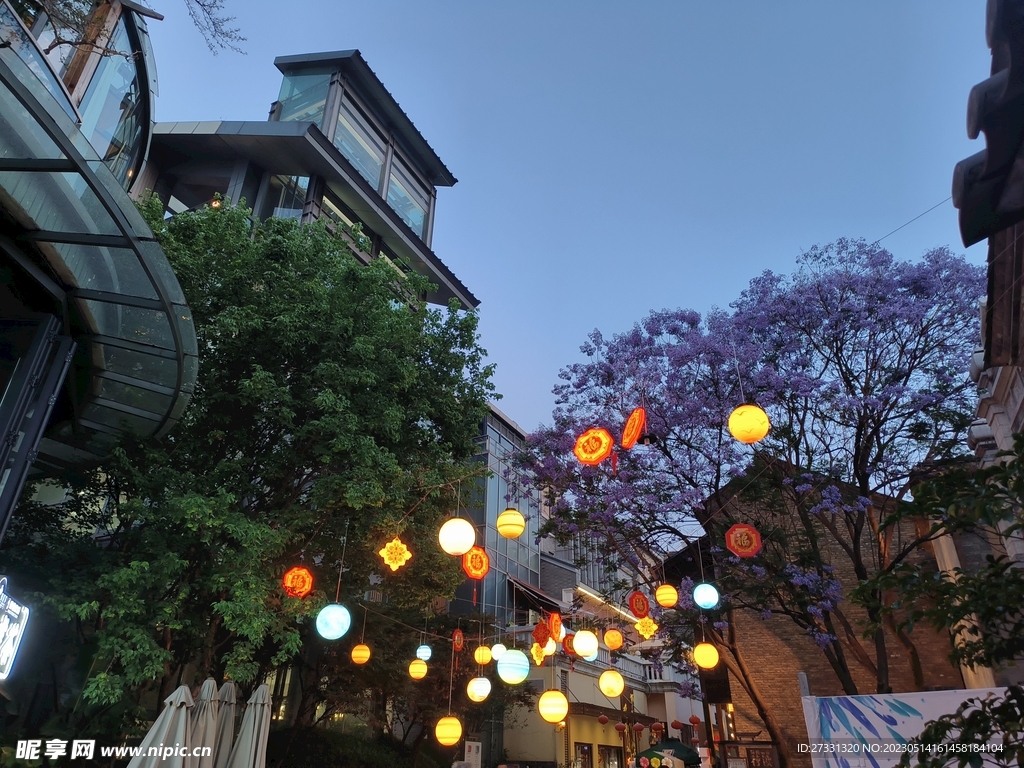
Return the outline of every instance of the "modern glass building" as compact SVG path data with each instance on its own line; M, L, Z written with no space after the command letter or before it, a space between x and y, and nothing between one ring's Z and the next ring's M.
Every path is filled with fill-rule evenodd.
M129 0L117 0L97 6L90 24L106 32L94 46L59 46L43 52L56 35L46 16L21 3L0 0L0 392L0 434L14 438L0 441L0 538L28 474L59 477L73 469L98 463L127 431L157 438L170 430L186 408L197 374L196 338L189 308L165 256L125 190L143 169L149 144L155 76L145 19L161 17Z
M345 51L280 57L274 60L283 77L278 99L272 103L268 122L197 122L156 124L147 174L136 182L135 191L154 190L164 202L169 215L205 205L219 195L236 202L245 200L258 218L324 219L351 243L357 258L364 260L386 258L399 272L416 271L438 287L426 299L442 305L455 298L463 308L476 308L478 301L431 249L437 187L455 185L456 180L356 49Z

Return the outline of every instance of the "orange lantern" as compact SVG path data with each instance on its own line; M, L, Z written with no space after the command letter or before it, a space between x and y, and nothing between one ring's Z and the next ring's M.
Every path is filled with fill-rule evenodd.
M557 612L552 612L548 618L548 629L549 627L551 637L557 642L559 641L562 629L562 623L560 614Z
M584 465L595 466L599 464L611 454L614 441L611 435L605 428L591 428L580 435L575 444L573 451L578 460Z
M458 652L462 652L465 642L464 632L460 629L455 629L452 636L454 650Z
M622 436L621 445L623 449L628 450L634 446L643 432L646 425L646 410L642 407L638 407L633 410L627 420Z
M483 579L489 571L489 558L485 550L479 546L473 546L463 557L463 562L462 566L464 571L469 578L477 580Z
M737 523L728 529L725 535L727 549L739 558L753 558L762 548L762 540L758 531L751 525L743 523Z
M313 583L313 576L310 570L303 566L295 566L287 571L282 578L282 585L286 594L293 597L302 598L306 596L312 591Z
M538 622L535 627L532 633L532 636L536 643L542 646L546 644L547 640L551 637L551 630L545 622Z
M571 655L575 653L573 642L575 637L574 633L567 633L562 642L563 650L567 655Z
M611 650L618 650L623 646L624 640L622 633L618 628L610 628L604 632L604 644Z
M650 611L650 603L645 594L639 591L634 591L629 595L628 602L629 607L632 612L638 619L642 619L648 616Z

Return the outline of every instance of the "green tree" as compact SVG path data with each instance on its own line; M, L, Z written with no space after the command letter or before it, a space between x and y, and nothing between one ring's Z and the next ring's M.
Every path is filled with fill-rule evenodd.
M178 426L159 443L127 440L104 466L74 480L66 502L57 506L23 505L5 543L14 568L39 585L39 597L58 617L75 623L79 644L92 661L79 705L61 714L68 729L95 728L103 713L122 712L109 727L119 731L129 722L125 704L162 698L178 683L185 667L247 683L297 653L312 616L326 601L355 599L384 568L376 550L399 534L412 548L413 560L386 584L393 604L422 612L435 598L450 596L462 579L457 562L430 544L443 517L454 506L457 483L481 470L471 461L474 439L492 390L473 312L431 309L416 298L427 290L421 279L401 277L383 260L361 267L343 242L321 226L279 220L253 224L248 209L226 205L163 219L159 201L151 200L143 209L180 280L195 321L201 362L195 393ZM301 561L316 574L316 591L303 601L283 594L280 574ZM344 575L337 585L344 546Z

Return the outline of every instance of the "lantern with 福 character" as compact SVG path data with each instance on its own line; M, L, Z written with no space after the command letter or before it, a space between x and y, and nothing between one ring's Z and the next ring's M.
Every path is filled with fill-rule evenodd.
M573 450L575 456L583 464L589 466L595 466L599 464L611 455L614 441L610 433L605 428L590 428L578 437Z
M643 619L649 615L650 607L650 602L643 592L636 590L629 595L627 602L632 613L639 619Z
M282 585L285 592L288 596L299 598L303 598L311 592L313 587L313 576L310 570L304 566L295 566L286 571L282 578Z
M499 515L496 521L496 528L500 536L509 539L513 539L517 538L525 531L526 525L525 518L519 510L513 507L508 507Z
M749 445L759 442L768 434L771 424L765 411L756 405L750 404L744 404L733 410L728 419L728 430L734 439L742 443Z
M627 420L623 432L621 443L622 449L629 450L634 446L644 432L646 424L646 410L642 407L638 407L633 410Z
M481 547L477 546L473 546L463 557L463 570L470 579L479 580L483 579L489 571L489 558L485 550Z
M750 558L756 556L762 547L762 540L760 534L754 526L744 523L737 523L730 527L725 535L726 548L737 557L744 558Z
M575 653L574 644L575 633L567 633L562 641L563 651L568 655L572 655Z
M548 618L547 624L552 638L556 641L560 641L562 637L562 622L560 613L556 612L552 612Z
M452 636L453 647L456 652L460 652L464 649L465 639L464 632L460 629L455 629Z

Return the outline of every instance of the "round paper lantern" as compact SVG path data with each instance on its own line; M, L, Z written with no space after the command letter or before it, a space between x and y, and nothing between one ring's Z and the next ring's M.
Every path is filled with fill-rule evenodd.
M499 534L503 537L509 539L513 539L517 538L525 531L526 525L525 518L519 510L510 506L504 510L498 517L496 523L496 527Z
M462 735L462 725L458 718L450 715L439 720L435 727L435 736L440 744L447 747L457 744Z
M640 723L636 723L633 727L633 729L637 734L641 733L644 729L644 725Z
M426 644L421 644L416 650L415 656L419 659L425 661L429 661L432 655L432 650L430 646Z
M543 652L545 656L550 656L554 654L557 649L557 645L554 639L549 637L543 648Z
M367 663L371 656L370 648L365 643L360 643L353 647L351 654L351 658L354 663L360 665Z
M483 702L488 696L491 690L491 681L486 677L477 677L470 680L467 686L467 694L470 700L477 703Z
M502 643L497 643L491 647L491 656L492 660L496 661L500 659L503 654L507 651L506 647Z
M650 727L651 731L655 733L659 732L664 730L664 724L660 722L654 722Z
M438 536L439 542L443 551L450 555L457 556L463 556L475 545L476 537L476 530L472 523L463 518L456 517L448 520L441 526Z
M609 722L609 718L605 715L601 715L597 718L598 722L602 725L605 725Z
M720 598L718 590L712 585L708 583L700 583L695 586L693 592L693 599L697 606L703 609L711 609L718 605Z
M411 677L416 680L422 679L427 673L427 665L424 660L416 658L410 664L408 670Z
M720 658L719 653L716 648L712 644L705 642L701 642L694 647L693 652L694 663L699 667L703 669L711 669L717 666Z
M684 727L684 723L677 720L673 720L671 724L670 724L673 729L680 730Z
M505 652L497 663L497 672L500 678L506 683L512 685L520 684L527 678L530 668L530 661L523 652L517 649L512 649Z
M689 718L689 722L695 727L700 725L702 721L701 721L700 717L694 714Z
M610 669L603 672L599 679L599 688L604 695L609 698L614 698L620 696L624 689L624 681L622 675L616 670Z
M319 611L315 623L316 631L326 640L337 640L346 634L351 625L351 616L349 611L345 606L338 604L329 604Z
M306 596L312 591L313 583L313 576L310 570L303 566L295 566L287 571L282 578L282 585L286 594L293 597L302 598Z
M623 646L624 640L623 636L620 630L616 628L612 628L605 631L604 636L604 644L611 650L618 650Z
M478 646L474 651L474 660L479 665L487 665L492 659L491 649L486 646Z
M610 455L615 441L607 430L602 428L593 428L584 432L577 440L573 450L576 457L582 464L590 466L597 466Z
M622 734L626 731L627 727L624 722L619 722L614 726L615 730Z
M544 692L537 701L537 709L542 718L549 723L557 723L563 720L568 713L569 705L567 698L560 690L551 689Z
M728 421L728 429L733 438L742 443L750 445L759 442L768 434L771 425L766 412L758 406L750 404L745 404L736 408L730 415Z
M592 662L598 659L598 651L595 650L593 654L588 656L582 656L581 658L585 661Z
M675 607L678 601L678 592L671 584L663 584L657 588L655 595L655 601L662 607L667 608L671 608Z
M582 630L574 634L573 647L575 653L583 658L596 654L598 650L598 640L596 635L592 632L588 630Z

